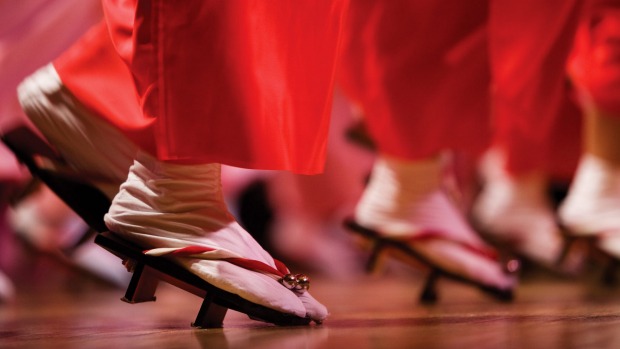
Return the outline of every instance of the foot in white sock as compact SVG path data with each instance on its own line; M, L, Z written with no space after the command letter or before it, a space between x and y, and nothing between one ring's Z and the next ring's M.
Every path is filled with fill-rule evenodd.
M118 191L118 187L126 179L128 170L132 163L138 148L118 130L90 112L74 98L72 94L63 85L53 66L49 64L25 79L18 88L19 99L24 111L36 127L58 151L63 158L84 180L96 186L111 200Z
M516 177L509 174L504 170L502 161L498 158L488 158L483 170L485 179L484 187L477 199L472 210L473 218L477 225L489 239L512 251L522 257L549 268L555 268L562 251L564 241L556 221L555 214L547 194L546 182L541 176L533 175Z
M99 188L111 199L117 194L120 184L124 182L137 150L136 146L114 128L90 113L63 86L52 65L40 70L24 81L19 88L20 101L29 118L61 154L68 164L87 181ZM144 207L134 207L131 202L131 184L126 183L124 192L119 194L108 217L108 224L127 238L146 247L181 247L191 245L205 245L249 259L258 261L271 267L275 266L273 259L232 219L223 206L218 187L214 197L201 201L192 190L178 191L176 185L184 186L192 181L176 181L159 178L155 187L165 191L171 189L177 194L183 192L182 201L149 203ZM298 294L287 289L271 276L251 271L220 260L206 260L191 258L175 258L178 262L218 287L261 305L301 317L309 317L318 322L322 321L327 315L327 309L307 294ZM130 225L133 218L144 218L143 214L152 216L144 221L138 220L138 224L145 224L139 229L133 229ZM157 229L149 229L149 219L154 220ZM157 213L157 207L172 211ZM215 210L202 205L214 204ZM131 181L131 174L128 183L136 184L140 181ZM147 185L139 188L149 190ZM146 207L151 209L141 212Z
M275 260L234 220L227 209L222 196L219 164L183 165L164 163L141 153L130 170L128 178L115 198L105 221L111 231L147 249L168 248L179 248L194 246L216 250L199 258L185 257L169 257L216 287L239 296L249 301L281 312L311 319L320 322L327 317L327 310L307 293L299 294L284 287L273 275L250 270L225 260L220 257L243 258L278 270Z
M375 231L383 237L403 242L434 266L454 275L487 288L508 291L514 287L516 280L513 276L507 275L496 259L490 256L495 252L481 240L467 223L462 214L450 200L441 188L442 166L439 159L411 162L382 157L376 161L370 182L356 208L355 219L359 225Z
M586 154L581 159L574 179L566 199L562 204L559 211L560 221L576 236L596 236L599 248L615 257L620 259L620 167L614 166L606 161L593 155Z

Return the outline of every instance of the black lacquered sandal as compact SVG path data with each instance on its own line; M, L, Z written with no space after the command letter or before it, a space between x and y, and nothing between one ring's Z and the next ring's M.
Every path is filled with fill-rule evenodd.
M156 300L155 293L159 281L164 281L195 295L203 299L201 307L192 326L200 328L220 328L228 308L246 314L252 319L282 326L300 326L309 324L312 319L280 312L246 300L235 294L219 289L177 264L165 258L146 254L136 245L109 232L105 232L97 235L95 239L96 243L122 259L124 263L133 273L130 283L122 300L129 303L140 303ZM281 275L284 279L287 275Z
M366 266L367 271L373 271L376 267L380 254L390 249L393 249L404 253L414 260L428 267L430 272L419 296L419 301L423 303L436 303L439 297L437 290L436 283L439 278L443 277L475 286L487 294L500 301L510 301L514 299L513 289L503 289L483 284L475 280L454 273L450 271L446 270L430 261L412 248L406 241L390 238L383 236L375 230L367 228L359 224L354 219L350 218L345 220L344 225L352 232L368 240L372 243L372 250ZM508 270L515 269L516 266L506 266ZM476 252L483 253L476 249Z
M28 168L32 175L44 183L62 200L73 210L93 229L99 232L107 231L103 218L111 204L110 200L99 190L86 182L77 175L69 172L60 172L40 166L38 159L46 159L51 162L64 165L64 160L55 149L28 127L19 127L4 134L0 138L7 147L14 153L18 160Z
M602 271L600 280L603 285L612 287L618 285L618 272L620 269L620 260L616 257L611 255L599 247L599 234L580 235L575 233L564 225L560 224L564 239L564 246L561 254L557 261L558 265L564 264L574 250L583 250L591 259L595 259L597 263L602 265Z
M108 231L103 219L111 204L110 200L100 191L79 177L68 172L60 172L40 166L40 157L58 164L63 164L64 160L52 146L28 127L19 127L0 136L0 138L22 163L27 166L33 176L37 177L82 218L96 232L95 243L122 259L133 274L123 300L129 303L155 301L155 292L159 281L164 281L203 298L203 303L192 326L200 328L220 328L228 308L244 313L252 319L282 326L294 326L309 325L311 319L277 311L244 299L237 295L217 288L179 265L163 257L146 255L142 248ZM290 274L285 275L278 271L282 275L281 283L288 288L303 289L307 288L307 279L298 280L298 276Z
M566 244L566 237L564 237L565 243L557 258L545 263L532 257L525 251L518 249L519 242L509 238L510 234L505 234L508 238L499 237L499 234L490 232L474 222L473 226L482 238L493 247L497 249L502 261L512 261L519 264L522 271L524 265L532 266L548 273L561 277L575 276L575 271L567 267L568 263L568 250Z

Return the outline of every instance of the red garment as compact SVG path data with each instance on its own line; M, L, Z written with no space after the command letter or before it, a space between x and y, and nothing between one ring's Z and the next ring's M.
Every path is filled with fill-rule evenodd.
M161 159L185 162L216 162L236 166L260 169L277 169L309 174L321 172L324 161L336 52L339 40L340 24L347 1L222 1L184 0L183 5L173 0L131 1L105 1L105 7L109 36L104 25L95 28L54 63L63 83L87 108L117 126L135 142Z
M576 100L572 89L567 89L561 106L557 116L554 121L549 130L549 134L545 137L545 142L540 148L544 147L545 151L548 155L546 160L540 167L535 169L547 174L549 179L555 182L568 184L571 180L577 167L582 151L582 128L583 118L582 111ZM518 148L513 151L520 151Z
M533 170L546 170L551 157L549 143L558 141L550 138L565 101L566 77L565 65L573 40L575 30L581 13L581 0L491 0L489 30L489 40L493 83L492 90L492 116L495 123L494 144L507 152L507 170L513 173L521 173Z
M244 167L266 169L286 169L306 174L321 172L324 160L336 53L346 1L322 0L225 0L137 0L131 1L105 0L104 8L114 46L132 71L144 119L152 119L158 157L163 160L186 162L215 162Z
M55 68L59 75L64 86L83 104L94 114L101 117L117 127L130 139L144 150L154 153L156 148L152 130L152 120L142 116L138 102L138 95L134 86L131 75L127 67L117 54L111 41L106 25L102 22L91 29L75 44L53 62Z
M574 49L569 66L571 77L582 94L599 108L611 114L620 116L620 0L593 0L587 10L578 31Z
M578 141L573 133L557 138L553 133L558 129L562 111L566 102L566 86L565 63L581 8L581 0L551 0L417 1L398 1L360 0L352 3L340 80L344 89L365 111L370 133L383 153L410 159L424 158L447 148L475 151L486 145L491 126L495 144L507 153L509 171L517 173L534 169L546 171L559 167L564 169L571 166L557 161L554 149L574 149Z
M408 159L417 159L435 155L444 149L455 148L477 153L486 145L489 136L488 119L488 88L489 76L485 37L486 32L487 0L464 1L408 0L355 0L350 6L340 78L340 83L347 94L363 109L370 133L382 153Z

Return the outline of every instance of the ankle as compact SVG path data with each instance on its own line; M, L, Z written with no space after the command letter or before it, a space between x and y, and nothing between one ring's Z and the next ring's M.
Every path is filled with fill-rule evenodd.
M620 196L620 167L606 161L592 154L584 154L581 159L572 184L571 185L567 198L562 206L564 210L568 207L577 206L581 206L585 203L602 199L616 197Z
M224 228L235 221L228 210L223 197L220 172L220 164L181 165L162 162L147 154L142 153L138 155L129 172L128 178L121 186L105 219L106 223L110 229L116 232L141 232L147 234L151 231L157 231L160 236L176 231L182 234L198 235Z

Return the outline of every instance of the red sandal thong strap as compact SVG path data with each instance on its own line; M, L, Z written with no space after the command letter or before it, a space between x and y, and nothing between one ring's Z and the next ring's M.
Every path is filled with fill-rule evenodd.
M244 258L230 251L204 246L191 245L186 247L176 248L157 248L143 251L144 254L154 256L168 256L194 258L200 259L225 261L245 269L256 272L260 272L273 278L292 291L299 293L304 293L309 289L310 283L310 278L303 274L292 274L288 268L280 261L274 258L275 268L263 262L255 260Z
M477 246L466 242L453 240L448 240L461 246L473 252L486 257L492 260L499 260L499 257L496 251L490 249L483 246ZM425 230L409 238L408 241L420 241L436 239L441 239L446 240L444 236L441 231L437 230Z

